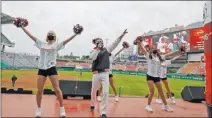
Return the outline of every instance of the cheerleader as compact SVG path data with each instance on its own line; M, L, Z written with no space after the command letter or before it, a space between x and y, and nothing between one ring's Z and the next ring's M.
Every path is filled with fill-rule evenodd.
M60 106L60 115L61 117L65 117L66 115L65 109L63 105L63 97L61 89L59 87L59 80L58 73L56 67L56 59L58 51L64 48L66 44L76 37L78 35L83 31L83 28L79 25L75 26L74 29L74 34L70 37L63 41L59 43L56 43L56 33L53 31L49 31L46 36L46 40L44 41L39 39L31 34L25 27L26 27L28 23L27 20L21 18L17 18L14 23L17 27L21 28L35 43L35 45L40 51L40 58L38 66L37 86L37 91L36 98L37 106L35 116L37 117L41 117L41 103L44 85L46 81L46 80L48 76L52 84L54 90L58 99Z
M179 55L170 60L165 60L166 56L173 54L174 52L170 53L166 55L163 55L162 58L162 62L160 63L159 72L159 77L160 79L163 83L168 93L170 99L173 104L174 104L176 103L174 98L171 93L170 88L168 84L167 77L167 71L168 65L171 65L171 62L179 58L181 55ZM156 104L157 103L161 104L162 102L160 98L159 93L158 96L156 100Z
M147 82L149 89L149 93L147 106L144 108L149 112L153 112L153 110L151 106L151 104L154 94L154 84L158 90L159 94L160 95L162 100L164 104L163 110L164 108L164 110L169 112L174 111L168 106L170 105L168 105L163 92L161 82L160 84L160 79L158 74L159 72L160 62L161 64L162 59L157 50L155 48L153 51L147 52L144 48L141 43L142 43L142 41L138 39L136 39L138 43L137 43L140 48L143 52L144 53L147 60L148 67L147 74Z

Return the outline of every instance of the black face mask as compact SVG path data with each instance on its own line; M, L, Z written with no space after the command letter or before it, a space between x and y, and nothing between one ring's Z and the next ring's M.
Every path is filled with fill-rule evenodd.
M50 35L46 38L48 38L48 40L54 40L54 36Z
M157 50L153 50L153 54L157 54Z

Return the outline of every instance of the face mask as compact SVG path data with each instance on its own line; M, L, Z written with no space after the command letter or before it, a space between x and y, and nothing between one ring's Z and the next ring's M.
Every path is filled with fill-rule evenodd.
M54 36L49 35L48 38L48 40L54 40Z

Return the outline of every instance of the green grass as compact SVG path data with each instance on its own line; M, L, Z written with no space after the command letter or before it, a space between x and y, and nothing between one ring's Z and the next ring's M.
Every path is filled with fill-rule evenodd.
M146 96L144 95L148 94L148 87L146 82L146 78L145 76L127 75L115 74L114 77L114 82L117 89L117 92L119 92L119 88L121 87L121 95L134 96ZM205 83L200 81L182 80L170 78L168 80L171 91L174 93L176 98L181 98L181 96L180 94L183 88L188 85L191 86L204 86ZM80 79L78 80L92 80L92 73L87 72L83 72L83 76L78 78ZM79 76L79 72L63 71L58 71L59 74L62 75ZM2 78L9 76L11 77L12 73L13 72L2 72ZM27 76L27 72L34 72L38 70L21 70L22 74L25 71ZM52 88L52 86L50 85L45 85L44 89L45 88L53 89ZM111 87L110 89L110 93L113 93ZM157 92L155 88L155 97L157 94ZM166 93L166 91L163 86L163 88L165 93ZM36 93L36 91L33 91L33 93ZM17 72L16 72L17 74L19 73ZM20 70L19 71L20 73Z

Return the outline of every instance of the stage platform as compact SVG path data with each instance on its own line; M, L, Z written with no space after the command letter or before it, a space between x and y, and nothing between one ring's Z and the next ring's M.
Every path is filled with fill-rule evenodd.
M180 99L177 99L175 105L170 105L173 109L174 111L170 113L162 110L162 104L156 104L154 98L152 105L154 112L150 113L145 110L145 106L147 102L147 98L137 98L121 97L119 101L120 102L115 102L114 98L110 96L109 100L108 111L108 117L207 117L207 110L205 105L201 103L192 103L186 102ZM2 94L2 117L34 117L36 105L36 96L34 95L9 94L8 94ZM99 103L97 102L96 108L94 113L90 113L90 101L88 100L76 99L66 99L68 100L64 100L64 106L66 110L67 114L67 117L99 117L99 111L98 107ZM45 95L43 96L42 105L42 117L59 117L59 104L55 96L53 95Z

